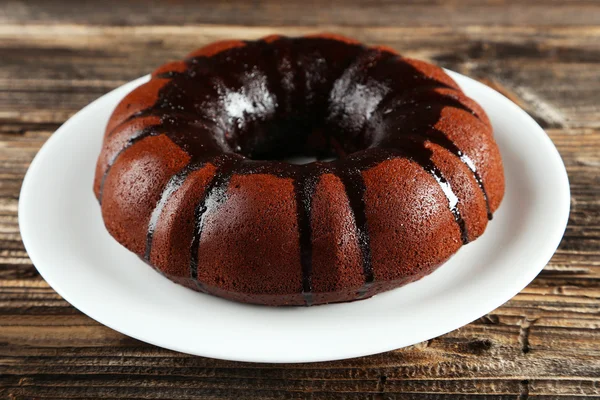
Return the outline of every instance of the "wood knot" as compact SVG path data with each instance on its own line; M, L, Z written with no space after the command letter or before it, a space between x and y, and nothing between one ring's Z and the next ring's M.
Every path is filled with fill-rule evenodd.
M466 346L469 351L475 354L481 354L487 351L493 346L493 342L491 340L487 339L477 339L467 343Z
M536 319L525 318L520 322L519 342L521 345L521 349L523 354L527 354L531 350L529 342L530 331L532 326L536 321Z

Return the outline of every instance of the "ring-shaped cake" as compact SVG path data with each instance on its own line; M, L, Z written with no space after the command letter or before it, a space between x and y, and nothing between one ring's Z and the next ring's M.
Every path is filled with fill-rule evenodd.
M221 41L199 49L183 60L163 65L152 74L151 80L132 91L122 100L110 118L98 162L94 186L106 228L116 240L174 282L202 292L242 302L272 305L308 305L359 300L413 281L431 273L462 246L481 235L504 194L504 179L501 159L487 115L440 67L401 56L390 48L366 46L347 38L331 34L292 38L272 36L255 41ZM284 161L299 156L318 159L301 165Z

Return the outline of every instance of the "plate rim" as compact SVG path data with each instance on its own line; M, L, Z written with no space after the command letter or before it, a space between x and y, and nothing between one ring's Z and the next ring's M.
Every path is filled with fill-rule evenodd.
M34 157L23 180L18 203L18 220L21 237L26 251L34 266L46 282L64 299L81 312L102 324L116 331L139 340L161 347L185 353L235 361L280 363L301 362L319 362L346 359L380 353L412 345L419 342L396 345L381 345L374 351L370 350L365 352L360 346L356 346L336 356L309 355L303 358L267 355L257 356L257 354L232 355L225 352L208 350L200 354L190 351L186 346L175 343L166 343L154 340L151 335L145 335L117 326L103 317L99 317L85 305L78 301L72 302L72 297L49 270L43 267L44 262L27 232L25 220L27 214L25 202L35 173L40 165L66 132L74 119L79 118L91 109L104 98L118 91L125 91L125 88L133 88L148 79L147 75L126 83L108 92L84 107L72 116L51 135ZM512 111L520 114L537 126L535 133L544 141L548 151L561 168L556 180L561 190L557 192L556 202L562 203L561 214L556 217L558 227L545 247L550 249L535 256L535 262L530 261L531 264L539 265L539 268L529 268L510 289L505 291L504 295L493 297L494 301L487 301L485 305L478 308L489 309L482 314L478 311L476 317L461 315L452 326L437 326L428 336L434 338L459 328L492 311L509 300L525 288L540 272L547 264L558 248L566 229L570 212L570 187L567 172L560 154L548 135L536 121L517 105L500 93L484 84L464 75L446 69L453 79L470 81L489 95L501 97Z

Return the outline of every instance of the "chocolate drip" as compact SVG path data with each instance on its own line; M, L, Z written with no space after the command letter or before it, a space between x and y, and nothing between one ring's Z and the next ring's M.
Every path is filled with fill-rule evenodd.
M374 276L371 257L370 236L368 230L367 218L366 216L364 198L365 186L361 171L352 167L340 169L337 174L343 183L352 213L354 217L359 247L361 251L363 270L365 281L364 285L359 289L358 298L365 296L368 290L374 282Z
M188 177L190 173L200 168L204 164L192 163L183 168L181 171L172 176L165 186L161 195L161 197L151 215L146 236L146 247L144 259L149 262L151 253L152 243L154 232L159 219L165 206L171 197L182 185Z
M455 143L448 138L445 133L433 128L424 133L424 136L430 141L444 148L459 158L461 162L469 168L481 191L485 201L486 209L488 220L492 220L493 216L491 211L488 197L482 180L473 161L457 147Z
M458 207L459 200L458 196L454 193L450 184L439 169L432 160L432 151L426 148L424 142L420 140L415 140L411 137L408 137L398 145L400 149L404 148L406 152L403 154L417 163L434 178L442 190L448 201L448 206L459 228L461 236L461 240L463 244L469 243L469 238L465 222Z
M211 128L216 128L214 122L206 119L199 115L189 112L176 112L171 110L161 109L151 107L132 114L117 125L107 134L107 138L109 138L116 132L126 124L136 119L153 116L153 117L157 117L162 121L168 119L173 120L174 117L179 121L187 121L204 125Z
M425 137L430 141L442 147L457 157L462 163L468 167L473 175L484 198L488 220L492 220L492 214L487 194L482 180L472 159L462 152L454 142L443 132L437 129L433 128L434 124L430 124L431 128L423 130L415 130L414 132ZM472 109L468 108L465 104L452 97L433 92L433 96L428 99L432 102L436 102L440 105L453 107L470 113L479 118ZM441 109L438 111L441 113Z
M213 178L205 189L204 195L197 205L194 214L194 231L190 248L190 275L193 280L197 282L198 274L198 254L201 238L203 232L207 217L226 201L226 194L229 182L235 170L235 168L242 159L240 156L225 156L215 161L217 168Z
M469 168L481 191L485 201L487 216L490 221L492 218L492 214L487 193L482 180L472 159L462 152L454 142L443 132L434 128L435 123L439 120L441 112L441 107L448 106L465 111L479 118L474 111L455 98L446 94L442 94L434 91L437 88L442 86L434 85L429 86L424 86L423 90L419 87L395 98L384 99L379 106L379 112L385 114L389 114L393 111L401 111L401 115L407 111L407 108L412 109L411 121L405 125L404 130L410 130L412 134L421 136L445 149L454 155L465 165ZM414 111L423 104L425 100L429 111L429 117L414 118ZM437 112L434 112L432 105L439 106ZM413 96L420 96L420 100L415 100Z
M300 172L298 177L294 181L294 187L297 210L300 252L301 265L302 269L302 290L306 306L312 305L312 244L312 227L311 223L312 201L312 197L314 193L318 178L314 167L306 167Z

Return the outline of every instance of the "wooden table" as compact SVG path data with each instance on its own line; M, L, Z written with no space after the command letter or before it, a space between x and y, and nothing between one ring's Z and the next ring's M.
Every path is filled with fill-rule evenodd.
M290 2L237 0L225 5L216 0L197 5L184 0L170 2L113 0L96 3L35 1L5 1L0 4L0 398L249 398L380 399L413 397L432 398L526 398L531 395L560 396L600 395L600 11L600 3L589 1L510 1L440 2L332 0L320 4L312 0ZM56 128L80 108L110 90L210 41L226 38L254 38L273 33L296 35L325 30L353 36L365 42L389 45L407 55L429 60L478 79L511 98L533 116L547 131L563 156L571 181L572 209L567 232L555 256L537 279L505 305L461 329L408 348L369 357L329 363L285 365L239 363L196 357L165 350L128 338L86 317L58 296L39 276L23 248L17 222L17 205L21 181L33 156Z

